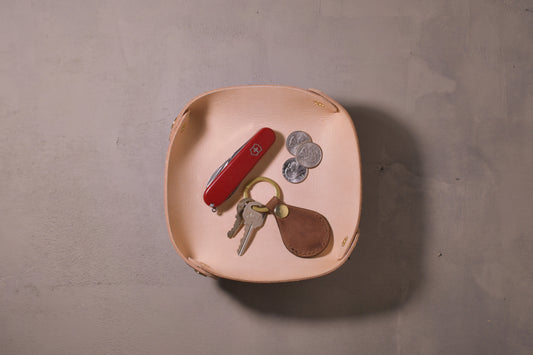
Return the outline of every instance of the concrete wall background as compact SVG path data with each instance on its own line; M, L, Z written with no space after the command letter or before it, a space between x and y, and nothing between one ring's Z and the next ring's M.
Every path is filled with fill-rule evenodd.
M328 354L527 354L533 350L532 214L533 124L533 1L429 0L385 1L69 1L3 1L0 9L0 354L180 353L185 354L270 354L277 353ZM164 163L171 121L189 99L207 90L228 85L267 83L319 88L349 108L359 133L363 160L364 200L360 242L348 264L327 277L295 284L253 285L204 279L190 270L173 249L166 232L163 204Z

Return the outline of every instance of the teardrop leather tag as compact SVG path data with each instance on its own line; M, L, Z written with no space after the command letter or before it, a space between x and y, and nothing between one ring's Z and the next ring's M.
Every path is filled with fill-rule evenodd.
M275 217L284 244L289 251L295 255L306 258L315 256L319 254L328 246L333 234L329 223L325 217L317 212L302 208L291 206L284 203L275 196L265 205ZM274 213L277 206L279 212L279 205L285 205L288 209L288 215L286 209L283 209L283 213ZM280 217L286 215L285 217Z

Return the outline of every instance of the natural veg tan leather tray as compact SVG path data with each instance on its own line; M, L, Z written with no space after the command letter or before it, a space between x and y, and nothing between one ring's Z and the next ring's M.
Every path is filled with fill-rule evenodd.
M198 96L188 103L173 123L166 163L165 186L165 208L168 230L175 248L186 263L203 275L252 282L279 282L300 280L317 277L332 272L345 262L357 243L361 203L361 172L359 150L355 128L347 111L335 101L319 91L283 86L241 86L214 90ZM323 253L314 258L300 258L290 253L283 244L274 217L269 214L263 227L258 230L249 248L242 257L236 253L243 231L231 240L225 235L234 223L236 203L242 198L244 186L256 176L266 176L276 181L282 189L284 201L288 204L317 211L327 218L333 231L333 240ZM201 197L211 174L246 141L262 127L270 127L276 132L276 142L248 175L236 192L213 213ZM319 166L310 170L307 179L298 184L291 184L282 176L282 164L292 156L285 148L285 139L292 131L306 131L323 150L323 158ZM253 188L252 197L265 205L275 193L271 185L262 182Z

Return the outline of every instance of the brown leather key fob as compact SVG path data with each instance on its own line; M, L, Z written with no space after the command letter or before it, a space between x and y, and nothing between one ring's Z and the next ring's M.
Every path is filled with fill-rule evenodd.
M315 256L324 251L332 238L332 231L328 221L324 216L315 211L285 204L275 196L265 205L275 217L284 244L289 251L295 255L306 258Z
M257 183L262 181L270 183L276 190L276 195L267 203L265 207L252 207L258 212L264 213L268 212L275 216L278 227L284 244L289 251L297 256L305 258L316 256L325 250L333 237L333 233L328 221L324 216L315 211L285 204L281 199L281 189L275 181L265 177L258 177L250 182L245 188L244 193L244 198L251 199L250 192L251 187Z

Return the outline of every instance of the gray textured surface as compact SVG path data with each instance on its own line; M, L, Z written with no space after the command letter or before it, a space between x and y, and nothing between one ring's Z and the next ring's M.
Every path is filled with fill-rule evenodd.
M178 353L301 354L524 354L533 352L532 210L533 134L533 1L518 1L206 1L170 2L4 1L0 5L0 353L4 354ZM269 83L318 88L340 101L352 114L360 136L364 172L364 202L360 242L348 264L328 277L295 284L252 285L201 278L188 268L173 249L165 227L163 203L163 170L170 124L184 104L195 95L220 86Z

